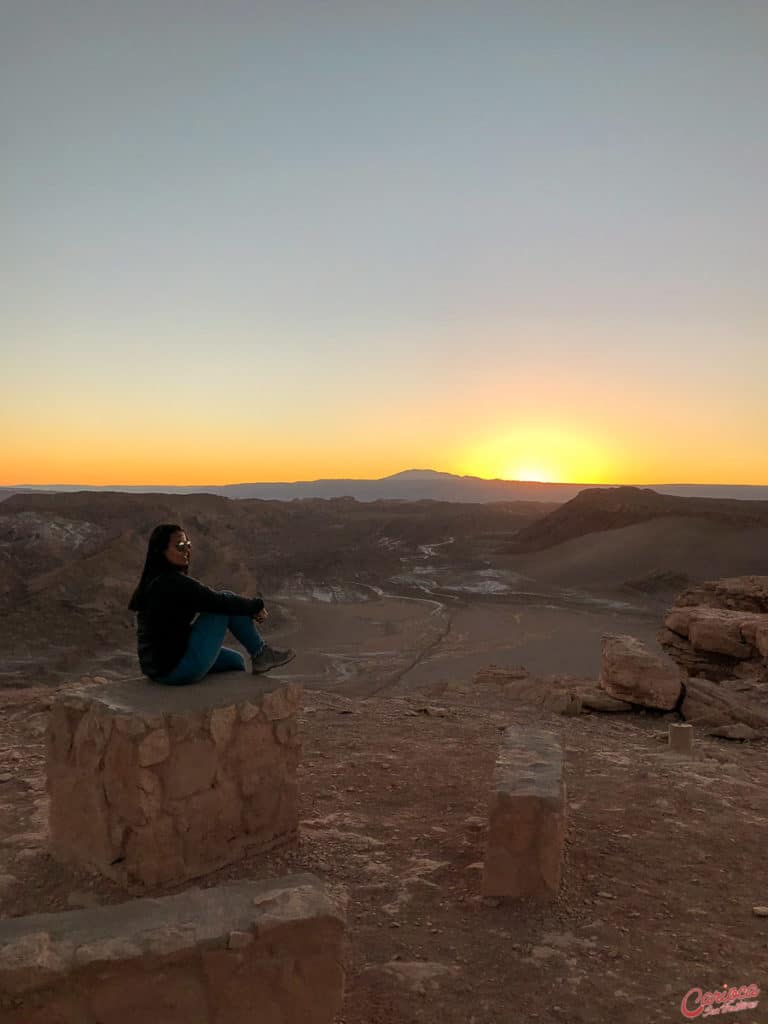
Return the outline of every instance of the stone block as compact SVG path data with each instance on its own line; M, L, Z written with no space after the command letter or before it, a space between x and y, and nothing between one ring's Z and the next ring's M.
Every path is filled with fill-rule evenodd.
M670 724L668 734L668 742L669 748L672 752L687 755L691 754L693 749L693 727L689 724Z
M210 713L209 726L212 737L218 748L226 747L230 741L235 723L237 719L237 708L233 706L224 708L216 708Z
M343 1001L345 910L313 875L300 875L262 882L240 882L158 899L137 899L119 905L0 921L0 1024L135 1024L136 1020L164 1024L239 1024L257 1017L261 1024L331 1024Z
M301 702L300 686L278 686L244 673L221 673L192 686L165 687L142 678L103 685L84 685L61 692L50 709L46 743L52 854L59 860L98 871L125 886L171 884L206 874L243 857L294 839L298 825L297 770L301 747L295 717Z
M481 889L485 896L504 897L553 897L559 888L566 824L566 805L562 747L554 735L541 730L514 726L504 731L495 771L495 784L490 806L488 839Z
M170 739L167 731L161 728L152 730L139 744L138 756L140 765L146 767L160 763L170 756Z

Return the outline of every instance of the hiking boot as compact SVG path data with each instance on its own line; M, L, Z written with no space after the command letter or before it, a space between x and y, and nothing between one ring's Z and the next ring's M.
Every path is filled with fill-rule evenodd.
M295 653L292 649L284 650L276 650L265 644L261 652L257 655L251 656L253 674L259 674L267 672L274 668L282 666L292 661L295 657Z

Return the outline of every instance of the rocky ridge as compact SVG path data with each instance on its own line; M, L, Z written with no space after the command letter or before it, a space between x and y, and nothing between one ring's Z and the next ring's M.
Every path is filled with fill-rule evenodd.
M717 682L733 678L753 680L757 683L768 682L768 576L749 576L715 581L687 589L677 599L665 618L664 628L658 634L659 643L690 677L699 677Z
M582 491L570 501L518 532L514 538L510 549L513 553L539 551L591 533L617 529L664 517L701 519L743 529L768 526L768 502L688 497L661 494L651 489L625 486L613 488L590 488Z

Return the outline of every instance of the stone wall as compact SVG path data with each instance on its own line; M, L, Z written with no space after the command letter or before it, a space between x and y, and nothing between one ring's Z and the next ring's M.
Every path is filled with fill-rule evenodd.
M343 999L344 910L311 874L264 882L241 882L158 899L138 899L116 906L0 921L0 1024L228 1024L331 1024Z
M294 837L298 826L297 768L300 748L296 719L302 688L260 681L245 673L223 673L192 686L166 687L142 679L101 686L87 686L63 691L53 704L47 732L47 769L50 804L51 852L60 860L96 870L122 884L162 885L194 878Z
M498 897L553 897L559 888L566 826L566 807L562 748L555 735L526 726L511 726L505 730L496 764L495 785L490 808L488 841L482 883L483 895Z

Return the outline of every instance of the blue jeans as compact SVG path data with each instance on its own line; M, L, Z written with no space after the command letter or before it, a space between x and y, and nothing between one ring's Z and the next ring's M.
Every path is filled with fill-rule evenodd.
M264 643L250 616L229 616L225 614L201 613L191 628L186 652L172 671L161 677L155 678L156 682L168 685L182 685L198 682L210 673L245 670L245 663L241 654L221 645L228 630L253 655L257 655L264 649Z

